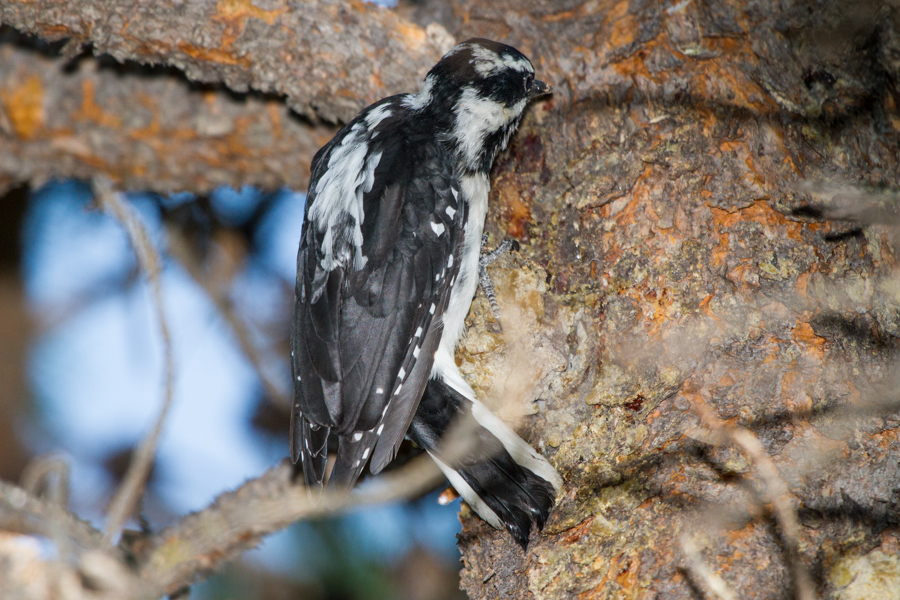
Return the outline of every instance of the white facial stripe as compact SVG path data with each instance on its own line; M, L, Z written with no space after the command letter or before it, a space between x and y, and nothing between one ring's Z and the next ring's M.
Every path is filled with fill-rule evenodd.
M502 104L479 94L474 88L465 87L456 106L456 118L453 131L453 137L457 140L464 159L469 163L473 163L477 161L482 151L485 138L518 118L524 106L516 112Z
M514 70L525 74L534 72L533 66L527 58L510 54L499 55L493 51L478 45L473 44L468 46L474 59L473 66L477 73L484 77L488 77L498 72L505 70Z

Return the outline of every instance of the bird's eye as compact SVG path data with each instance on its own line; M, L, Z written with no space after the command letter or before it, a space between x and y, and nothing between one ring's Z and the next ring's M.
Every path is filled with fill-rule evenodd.
M526 92L529 92L531 90L533 82L534 79L532 75L526 75L525 79L524 80L524 87Z

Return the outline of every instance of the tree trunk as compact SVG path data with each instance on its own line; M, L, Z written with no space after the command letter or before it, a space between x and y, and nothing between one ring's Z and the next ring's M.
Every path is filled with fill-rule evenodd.
M480 296L470 317L470 332L457 358L477 392L517 425L567 480L558 508L525 553L509 538L467 512L462 522L463 586L471 598L603 598L790 597L877 598L900 590L900 421L897 410L900 285L896 263L897 195L900 137L897 82L900 75L900 12L892 3L780 3L723 1L455 2L451 10L437 1L391 11L324 1L287 9L287 2L188 2L172 16L142 15L189 37L163 39L101 14L102 35L53 1L5 2L0 20L49 40L71 36L126 59L170 64L191 76L283 95L307 120L288 118L279 99L239 101L221 87L195 89L170 70L118 79L100 67L59 72L63 60L20 45L0 48L21 67L0 66L3 106L0 118L0 182L106 174L125 187L153 187L146 174L169 187L201 192L216 184L302 185L311 154L333 131L317 119L345 119L377 96L412 90L453 36L500 39L521 49L555 90L551 99L534 106L493 172L488 230L495 240L517 237L522 249L491 268L504 313L502 335ZM346 52L320 55L316 45L334 42L310 23L323 13L344 26ZM169 96L183 108L183 142L173 143L155 109ZM126 147L117 162L103 157L104 141L136 143L135 121L144 109L128 97L145 98L148 141ZM291 55L315 77L288 77L278 58ZM281 24L305 33L253 45ZM212 110L221 129L205 130L191 116ZM114 114L98 102L98 89L107 89ZM338 71L351 78L340 91L333 87ZM220 164L221 176L203 177L209 164ZM376 44L390 38L385 55Z

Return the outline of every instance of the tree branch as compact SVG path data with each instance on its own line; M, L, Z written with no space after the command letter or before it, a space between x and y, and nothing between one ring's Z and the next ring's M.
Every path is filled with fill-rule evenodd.
M350 120L363 105L393 93L416 89L427 71L454 41L439 25L424 29L399 17L395 12L361 2L311 1L296 4L281 0L268 1L262 9L248 0L221 2L190 0L178 4L111 0L87 0L73 4L64 0L11 0L0 5L0 22L50 41L70 39L70 47L91 43L96 54L109 54L118 60L175 66L194 81L222 83L240 93L254 90L286 96L291 107L303 116L335 122Z
M292 483L293 468L287 460L258 478L247 483L237 490L220 496L210 507L186 517L177 524L152 537L147 544L149 550L141 559L141 579L160 594L172 592L210 573L242 552L259 544L264 536L284 528L297 520L342 512L354 507L399 500L414 497L434 487L443 478L431 459L424 455L396 471L381 476L363 491L347 494L326 491L322 498L314 499L305 487Z
M54 502L37 498L18 486L0 480L0 530L12 531L28 534L38 534L52 538L61 532L77 547L94 550L110 550L110 546L99 531Z
M765 496L772 503L781 535L787 551L787 555L793 578L796 600L815 600L816 596L814 583L802 560L800 549L800 525L797 514L791 502L790 490L778 471L777 467L760 442L751 432L741 427L727 424L718 417L698 394L692 402L692 409L700 418L702 423L719 438L720 443L730 442L742 450L752 463L758 476L762 482Z
M111 178L119 189L152 190L163 194L182 189L202 194L224 184L236 188L250 184L272 190L284 185L299 190L306 189L310 161L316 150L333 135L334 127L310 124L297 118L279 99L252 95L240 98L226 91L192 84L174 70L144 68L136 65L109 65L107 61L84 56L73 63L64 57L39 51L34 42L5 28L0 34L0 192L23 181L35 187L52 178L89 179L97 174Z
M135 452L121 485L112 498L108 510L105 536L109 540L114 539L126 522L132 515L140 499L155 456L156 447L171 404L173 392L174 364L170 337L165 312L160 279L161 269L161 260L144 227L107 180L96 179L94 185L95 194L100 205L117 219L125 230L136 255L141 269L147 276L163 342L164 366L164 386L163 403L153 429L142 441Z

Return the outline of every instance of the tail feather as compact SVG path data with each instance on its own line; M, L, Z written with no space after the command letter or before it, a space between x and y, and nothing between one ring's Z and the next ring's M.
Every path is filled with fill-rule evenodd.
M328 427L313 425L301 415L292 415L291 432L291 456L294 463L301 460L306 486L311 490L318 490L322 488L327 462L327 442L330 431Z
M480 516L496 528L504 527L522 547L526 548L532 528L542 529L562 482L559 476L549 463L481 404L471 398L469 390L458 390L442 379L431 379L408 433L408 438L428 451L459 493ZM443 444L445 433L462 428L464 450Z
M349 490L355 483L360 476L379 437L372 431L358 431L345 436L339 436L338 450L333 469L329 477L328 485L330 489Z

